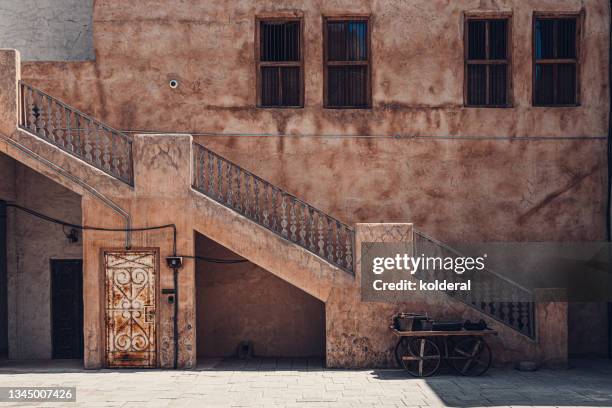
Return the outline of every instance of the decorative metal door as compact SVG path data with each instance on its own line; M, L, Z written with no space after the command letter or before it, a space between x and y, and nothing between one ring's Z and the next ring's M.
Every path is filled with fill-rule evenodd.
M157 252L148 250L137 250L133 251L106 251L104 255L105 260L106 288L106 358L108 367L137 367L148 368L157 366L156 329L156 290Z

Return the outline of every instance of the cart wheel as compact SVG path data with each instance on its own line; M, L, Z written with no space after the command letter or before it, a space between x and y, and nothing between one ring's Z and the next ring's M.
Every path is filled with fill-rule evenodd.
M441 355L438 346L430 340L423 338L414 338L408 342L408 347L401 359L402 365L407 372L413 376L418 377L427 377L432 375L438 370L441 360Z
M448 359L455 370L460 374L466 376L479 376L485 373L490 367L492 359L492 354L490 349L486 342L481 337L468 337L458 342L453 349Z
M405 337L401 337L396 345L394 353L396 361L398 367L403 367L402 362L402 356L406 354L408 350L409 344L409 339Z

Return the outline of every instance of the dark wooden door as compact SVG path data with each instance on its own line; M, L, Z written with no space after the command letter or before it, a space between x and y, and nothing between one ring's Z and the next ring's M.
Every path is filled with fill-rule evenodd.
M6 222L7 218L6 211L6 203L0 200L0 358L5 358L8 354L8 303L7 299L8 295L7 264L7 235Z
M612 302L608 302L608 352L608 356L611 360L612 358Z
M83 318L82 273L82 260L52 260L52 266L52 339L52 356L56 359L83 359Z

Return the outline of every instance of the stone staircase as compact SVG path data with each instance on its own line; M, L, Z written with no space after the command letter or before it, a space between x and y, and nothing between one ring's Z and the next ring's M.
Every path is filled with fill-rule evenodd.
M332 288L355 282L355 230L336 219L201 145L192 143L192 161L193 228L319 299L326 300ZM132 137L110 127L31 86L19 82L19 128L39 138L124 184L128 189L134 187L134 143ZM497 302L479 300L477 292L468 299L453 293L446 294L522 335L534 339L536 331L533 294L506 279L502 283L507 290L521 292L521 301ZM457 256L456 251L418 231L414 231L414 253L442 256L446 255ZM500 278L493 271L486 271L495 279Z

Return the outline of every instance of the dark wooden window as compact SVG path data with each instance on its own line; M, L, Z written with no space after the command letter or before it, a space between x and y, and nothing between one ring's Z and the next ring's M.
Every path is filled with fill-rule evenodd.
M301 20L296 20L280 19L276 20L258 20L258 31L258 99L260 107L303 107L303 70L301 45L302 41Z
M510 69L510 18L486 18L467 17L465 28L465 100L467 106L496 107L506 107L510 105L510 80L511 76Z
M579 16L555 17L536 15L534 19L534 42L533 46L534 58L533 86L534 92L534 106L574 106L578 104L579 41Z
M324 92L325 106L331 108L370 108L370 34L367 18L354 18L326 18L324 26L324 39L325 47L324 54L325 86Z

